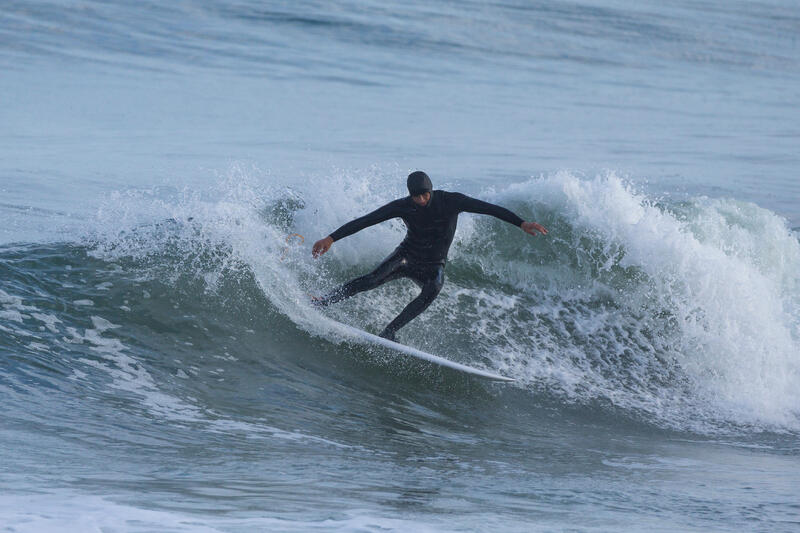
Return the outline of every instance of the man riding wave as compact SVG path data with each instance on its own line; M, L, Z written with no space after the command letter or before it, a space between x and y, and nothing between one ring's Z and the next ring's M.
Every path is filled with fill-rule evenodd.
M491 215L519 227L530 235L547 234L547 229L535 222L526 222L508 209L455 192L433 190L431 180L425 172L417 171L408 175L407 182L409 196L392 201L370 213L345 224L313 245L312 256L317 258L326 253L334 242L368 227L393 218L402 218L407 228L406 236L397 248L372 272L354 279L338 287L323 297L311 299L315 305L325 306L342 300L364 291L373 289L389 281L403 277L409 278L421 288L420 294L405 307L398 316L389 323L379 335L394 342L396 332L421 313L430 305L439 293L444 283L444 273L448 252L454 237L459 213L466 212Z

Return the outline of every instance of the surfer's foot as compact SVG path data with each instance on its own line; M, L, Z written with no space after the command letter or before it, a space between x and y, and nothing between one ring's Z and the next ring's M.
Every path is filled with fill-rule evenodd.
M324 307L328 304L327 303L324 298L312 295L309 295L311 303L312 306L317 307Z
M391 341L396 342L395 333L396 332L385 329L378 335L383 338Z

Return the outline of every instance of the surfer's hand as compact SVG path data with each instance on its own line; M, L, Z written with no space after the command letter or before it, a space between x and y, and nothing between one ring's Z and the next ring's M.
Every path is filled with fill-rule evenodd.
M536 236L537 232L545 236L548 232L546 228L539 224L535 222L523 222L520 227L527 233Z
M312 257L317 258L327 252L330 248L334 241L330 236L328 236L315 242L312 248Z

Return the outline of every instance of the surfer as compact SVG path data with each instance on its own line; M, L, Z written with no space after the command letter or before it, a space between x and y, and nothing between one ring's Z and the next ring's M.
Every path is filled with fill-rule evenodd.
M394 341L396 332L421 313L435 300L443 285L446 260L455 232L459 213L467 212L491 215L519 227L527 233L547 235L547 229L535 222L526 222L508 209L470 197L460 193L433 189L431 181L427 174L421 171L415 171L408 175L407 182L409 196L392 201L370 213L345 224L329 235L317 241L312 247L312 257L317 258L326 253L334 242L368 227L393 218L401 218L407 226L407 234L398 247L372 272L343 284L323 297L312 297L312 304L319 306L326 306L401 277L409 278L421 288L420 294L405 307L397 317L388 324L379 336Z

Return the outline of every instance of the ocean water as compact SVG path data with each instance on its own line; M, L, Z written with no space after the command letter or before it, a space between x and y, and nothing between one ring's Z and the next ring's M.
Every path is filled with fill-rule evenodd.
M576 1L433 2L131 1L5 0L0 6L0 511L0 532L301 531L798 531L800 519L800 5L793 1L663 2ZM310 245L343 223L404 194L405 175L424 169L439 189L458 190L505 206L551 230L547 237L533 237L492 218L462 214L439 299L398 335L403 343L517 379L511 385L485 382L343 338L332 319L377 332L416 294L414 285L400 280L320 312L307 299L375 266L404 236L400 221L387 222L336 243L326 257L311 260Z

